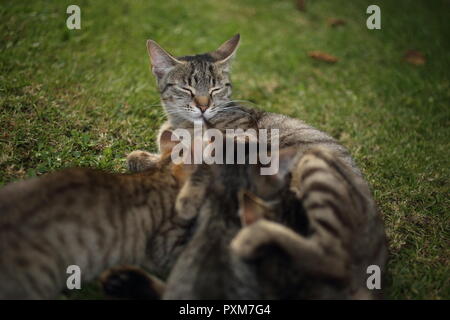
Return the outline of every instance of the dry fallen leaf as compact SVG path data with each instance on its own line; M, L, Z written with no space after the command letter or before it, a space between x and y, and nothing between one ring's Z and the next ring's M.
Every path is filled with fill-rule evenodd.
M301 11L306 11L306 0L295 0L297 9Z
M328 25L331 27L335 27L342 26L346 24L346 21L342 19L333 18L329 18L331 19L328 19Z
M310 57L316 60L322 61L330 63L334 63L338 62L338 58L335 57L326 53L319 51L311 51L307 53Z
M405 61L416 66L423 65L426 63L426 59L424 55L420 52L416 50L409 50L407 51L406 51L403 58L404 58L404 62Z

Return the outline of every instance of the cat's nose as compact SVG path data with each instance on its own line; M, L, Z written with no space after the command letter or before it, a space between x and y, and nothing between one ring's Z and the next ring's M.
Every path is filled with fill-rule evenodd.
M194 101L198 109L199 108L203 114L208 108L210 104L210 100L208 96L195 96L194 99Z

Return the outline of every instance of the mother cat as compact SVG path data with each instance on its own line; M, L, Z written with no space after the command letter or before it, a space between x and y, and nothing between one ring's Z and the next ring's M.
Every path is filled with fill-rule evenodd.
M240 36L237 34L214 51L208 53L176 58L163 49L154 40L148 40L147 45L152 67L152 71L156 78L162 101L169 120L162 127L161 132L167 129L186 128L191 128L195 122L208 124L208 126L223 130L228 129L269 129L279 129L280 148L295 145L301 153L314 147L321 146L333 151L359 175L362 175L352 159L347 150L334 139L325 133L306 124L300 120L281 115L243 107L231 99L232 87L230 79L230 64L235 54L239 44ZM146 152L136 151L128 155L128 166L131 171L141 171L149 165L156 156Z

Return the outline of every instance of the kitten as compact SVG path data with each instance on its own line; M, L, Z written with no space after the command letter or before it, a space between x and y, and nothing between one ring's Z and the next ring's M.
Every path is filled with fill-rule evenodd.
M168 118L167 122L163 124L161 130L181 128L187 129L193 127L194 122L203 123L210 127L221 130L230 129L268 129L270 138L270 129L278 129L280 136L280 148L291 146L296 146L301 153L317 146L325 147L336 153L357 174L362 175L347 150L334 139L325 133L308 125L302 121L282 115L249 108L239 105L239 100L231 100L232 88L230 74L232 61L236 53L240 39L239 33L223 44L216 50L207 53L190 56L174 57L166 51L153 40L148 40L147 46L153 73L156 78L161 100ZM142 170L151 165L150 159L158 155L140 151L128 155L128 166L131 171Z
M290 152L281 152L280 162L282 167L277 176L259 176L260 166L227 165L223 166L229 174L223 174L221 166L215 165L210 166L204 164L195 166L192 177L184 185L177 198L177 212L185 219L192 219L192 228L193 242L191 250L196 250L195 238L201 223L197 214L204 201L210 202L208 194L214 192L209 183L214 181L213 186L224 190L231 190L228 194L233 199L233 190L237 190L240 186L249 188L258 193L270 198L276 198L278 190L282 180L281 176L288 174L288 168L285 164L288 158L292 158L294 150L291 148ZM150 295L146 294L135 296L140 292L152 292L149 298L154 298L153 282L148 280L141 271L124 269L116 269L112 276L103 277L102 285L106 293L110 292L113 287L113 296L123 298L131 298L148 299ZM214 206L218 205L221 211L213 212L220 218L211 220L212 224L216 224L222 229L223 217L235 218L237 223L231 224L219 231L220 235L219 243L223 245L227 253L231 239L230 235L237 233L240 228L238 216L233 217L234 210L230 211L228 205L237 204L222 198L220 201L211 201ZM292 225L305 225L301 215L297 214L287 217L286 222ZM224 253L220 251L220 244L215 253L209 251L199 253L210 257L212 261L217 257L212 255L218 254L221 258ZM196 267L188 265L182 274L187 278ZM206 289L204 298L214 298L214 294L209 296ZM183 287L182 282L173 281L174 285ZM239 139L234 141L235 144L241 143L248 144ZM201 260L193 260L191 264L197 264ZM205 269L204 277L209 277ZM219 276L212 272L212 277ZM137 284L135 279L142 279ZM241 288L244 292L247 288ZM248 147L244 150L249 151ZM204 217L209 220L208 216Z
M378 265L384 273L386 258L386 241L382 224L366 183L339 159L326 150L314 148L303 155L293 156L294 147L280 153L280 172L274 176L259 176L254 165L202 165L192 174L183 188L193 185L202 186L205 190L203 200L196 202L197 208L187 207L197 212L193 237L181 254L170 274L164 295L165 299L347 299L376 297L379 293L371 294L366 287L366 268L373 264ZM191 201L196 201L196 195L191 193ZM241 224L248 225L241 230Z
M369 291L366 285L368 265L378 265L381 270L381 275L385 275L385 268L387 257L387 245L382 223L367 185L361 178L352 172L338 159L327 150L315 149L307 152L294 168L291 186L304 208L309 224L307 235L298 233L289 226L263 219L273 217L273 211L277 211L277 205L285 205L284 198L274 205L246 193L241 200L241 219L247 227L243 228L231 242L232 251L243 258L258 260L266 247L273 246L283 251L292 263L288 274L304 275L298 280L297 287L310 285L307 293L299 291L298 298L346 298L363 299L378 298L382 296L382 290ZM264 278L270 282L280 283L280 274L265 274ZM286 280L286 286L292 287L294 276Z
M157 274L167 274L184 244L190 225L176 215L174 205L177 194L190 173L189 167L185 165L176 165L171 162L170 155L171 149L176 142L171 141L172 132L166 131L161 136L162 155L160 160L148 170L138 174L113 174L87 169L70 169L15 183L8 185L0 190L0 299L44 299L55 298L65 285L68 276L66 272L68 265L76 265L80 267L83 282L91 280L104 270L115 265L126 264L144 265Z

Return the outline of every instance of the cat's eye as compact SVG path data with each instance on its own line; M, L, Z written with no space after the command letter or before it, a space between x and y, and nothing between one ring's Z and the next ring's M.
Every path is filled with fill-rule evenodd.
M224 88L212 88L209 92L209 93L211 96L215 93L223 89Z
M188 93L193 97L195 94L193 90L193 89L185 87L183 87L182 90L186 91Z

